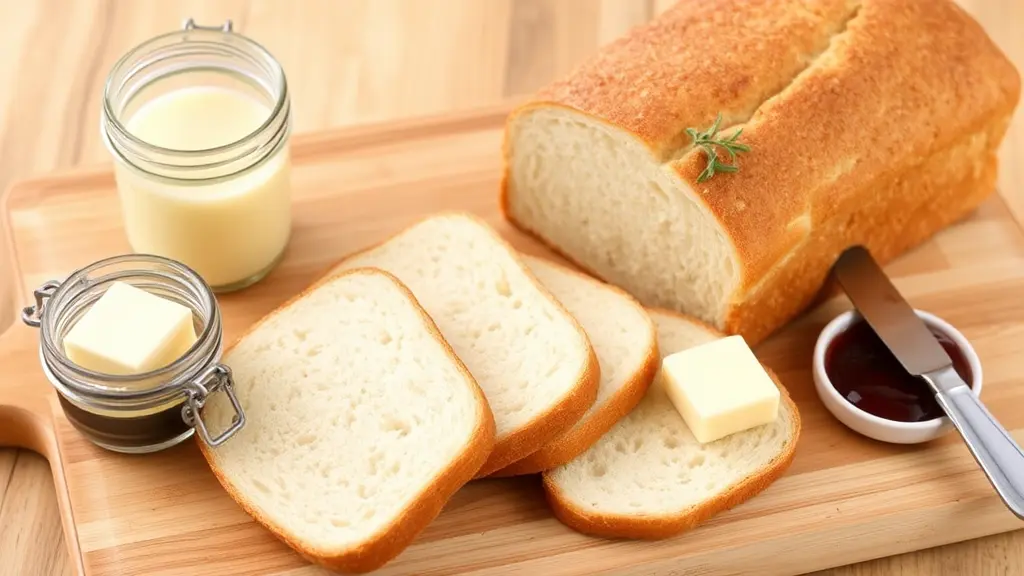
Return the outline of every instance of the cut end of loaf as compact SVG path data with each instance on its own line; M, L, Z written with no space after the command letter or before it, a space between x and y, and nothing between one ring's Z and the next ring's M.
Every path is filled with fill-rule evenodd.
M738 282L739 272L735 250L706 206L672 168L660 163L649 148L631 135L590 116L565 107L533 105L512 114L506 131L506 168L502 203L507 217L514 225L536 236L563 255L604 280L621 287L648 306L662 307L684 312L721 328L727 303Z

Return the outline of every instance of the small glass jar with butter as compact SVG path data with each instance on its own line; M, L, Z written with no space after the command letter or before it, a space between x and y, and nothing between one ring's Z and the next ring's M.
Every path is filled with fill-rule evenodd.
M287 82L281 66L267 50L249 38L233 32L230 21L222 27L198 26L189 18L182 30L155 37L131 50L114 65L104 87L100 135L115 160L114 170L127 238L134 251L171 258L196 270L217 293L242 289L262 279L281 259L291 235L289 138L292 120Z
M57 391L59 403L70 423L92 442L109 450L126 453L148 453L171 447L191 437L197 429L202 440L211 446L219 446L245 425L243 409L234 394L231 370L219 362L222 352L222 326L218 303L207 283L186 265L157 256L136 254L110 257L76 271L63 281L49 281L35 291L36 304L23 309L22 321L40 329L40 357L43 371ZM225 430L207 431L200 411L210 393L227 393L236 413L232 422Z

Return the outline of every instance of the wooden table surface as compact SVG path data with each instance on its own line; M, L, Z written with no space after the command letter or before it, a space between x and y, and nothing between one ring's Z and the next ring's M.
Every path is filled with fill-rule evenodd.
M137 43L172 29L192 15L201 24L218 24L230 17L237 29L264 44L284 64L290 82L297 131L301 132L485 105L530 92L562 73L631 26L651 18L673 2L664 0L223 0L0 0L0 17L6 31L0 37L0 185L47 172L108 161L98 133L98 112L103 80L114 61ZM70 575L48 465L38 454L0 448L0 576ZM829 576L1004 574L1024 574L1024 532L1016 532L826 571ZM979 20L1020 69L1024 70L1023 2L1019 0L957 0ZM1003 146L999 188L1020 222L1024 220L1024 113L1018 113ZM0 331L12 323L17 306L5 280L10 262L0 260Z

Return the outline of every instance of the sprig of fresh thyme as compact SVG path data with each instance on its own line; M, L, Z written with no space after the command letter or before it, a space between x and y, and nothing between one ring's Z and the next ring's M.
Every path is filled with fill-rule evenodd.
M723 117L720 112L711 127L702 133L693 128L686 128L686 133L692 138L694 146L698 147L704 152L707 159L707 165L698 177L696 182L701 183L713 177L717 172L731 173L739 171L739 167L736 162L738 153L750 152L749 146L736 141L742 132L742 128L737 129L731 136L725 137L718 136L718 130ZM728 153L731 164L721 163L716 147L720 147Z

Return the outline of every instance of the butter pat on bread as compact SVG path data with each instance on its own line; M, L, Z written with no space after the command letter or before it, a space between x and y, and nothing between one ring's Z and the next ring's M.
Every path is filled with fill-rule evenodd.
M729 435L772 422L777 418L780 398L779 390L741 336L734 335L671 354L663 359L660 376L667 395L697 440L702 443L709 443Z

